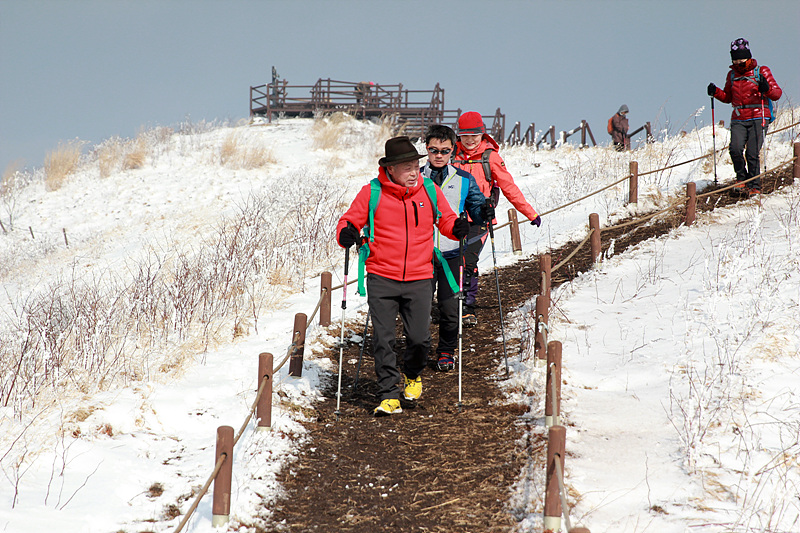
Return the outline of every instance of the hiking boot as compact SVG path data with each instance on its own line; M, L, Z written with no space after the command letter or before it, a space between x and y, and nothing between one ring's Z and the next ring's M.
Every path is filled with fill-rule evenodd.
M742 196L747 194L746 188L747 188L746 184L742 182L737 182L734 186L730 191L732 195L737 196Z
M402 413L402 408L399 400L395 399L385 399L381 401L379 406L374 409L374 416L385 416Z
M414 379L408 379L405 375L403 376L404 382L404 395L405 399L410 400L417 400L421 396L422 390L421 378L422 377L418 376Z
M474 312L469 311L465 311L462 315L462 322L463 326L468 327L475 327L478 323L477 318Z
M756 195L761 194L761 189L757 187L752 187L747 189L747 195L751 197L755 196Z
M455 363L454 359L452 354L447 353L443 353L439 355L437 365L438 371L446 372L454 369Z

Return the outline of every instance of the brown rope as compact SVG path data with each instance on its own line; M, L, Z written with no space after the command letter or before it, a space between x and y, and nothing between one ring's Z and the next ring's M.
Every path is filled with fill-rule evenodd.
M732 189L740 184L744 184L764 176L769 173L774 172L779 169L786 165L795 161L798 158L795 156L793 158L759 174L746 180L736 182L731 185L721 188L712 190L712 191L696 195L698 199L706 197L716 193L723 192Z
M594 231L593 227L588 233L584 240L579 244L571 254L562 261L555 266L551 268L551 274L556 271L562 266L570 260L588 241Z
M201 499L207 492L211 484L220 470L227 458L227 454L222 454L218 459L214 470L198 494L189 510L176 529L174 533L180 533L180 532L186 524L198 506Z
M264 376L261 381L256 397L251 406L249 413L234 439L232 447L235 447L250 421L256 410L260 398L264 391L268 378L268 376Z

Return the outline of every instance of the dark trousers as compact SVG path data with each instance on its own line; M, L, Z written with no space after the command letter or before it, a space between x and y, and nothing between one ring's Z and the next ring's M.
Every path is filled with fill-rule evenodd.
M436 261L433 282L437 287L437 304L439 312L439 340L436 351L437 354L447 353L453 355L457 346L458 326L458 301L450 286L443 267ZM461 258L457 255L453 257L445 258L456 281L459 283ZM464 274L463 286L468 287L466 268Z
M743 121L731 121L731 136L729 152L736 174L736 180L742 181L758 175L760 171L759 152L763 143L766 127L762 127L762 119ZM761 188L761 180L759 178L746 184L752 188Z
M475 305L478 289L478 261L488 235L488 231L486 225L471 224L464 252L465 264L465 298L464 305L471 308Z
M368 273L367 278L368 303L373 326L375 370L380 399L400 399L398 385L401 381L401 376L397 366L397 358L394 350L396 318L399 312L403 322L406 339L406 348L403 358L403 372L411 380L420 375L425 367L428 352L431 342L429 329L432 294L432 284L430 279L415 281L403 282Z

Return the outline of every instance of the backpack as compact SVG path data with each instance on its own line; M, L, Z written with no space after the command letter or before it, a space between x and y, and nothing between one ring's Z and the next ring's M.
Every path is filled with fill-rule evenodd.
M482 165L485 180L491 184L492 186L490 197L493 201L493 205L497 206L499 199L499 188L492 182L491 175L490 156L493 149L488 147L482 154L480 160L458 160L454 159L454 162L469 164L478 163L479 161Z
M607 131L609 135L613 135L613 127L612 122L614 117L612 115L612 117L608 119L607 130Z
M366 296L365 280L365 263L370 253L369 243L374 241L374 214L380 201L381 191L381 184L379 178L375 178L370 181L370 197L368 207L368 221L363 230L363 243L358 251L358 284L357 295ZM434 246L434 257L440 262L453 294L459 294L459 287L447 262L438 248ZM430 200L434 217L434 223L441 217L441 213L438 209L436 189L432 180L428 178L423 178L423 185Z
M775 115L773 111L774 107L773 100L762 94L762 105L756 106L748 105L750 106L734 106L734 110L737 111L737 117L738 115L738 109L748 107L752 107L759 108L763 107L763 100L767 99L769 113L768 124L771 124L775 119ZM746 80L753 81L757 86L761 78L761 66L759 65L757 69L755 69L753 76L741 76L733 77L733 69L728 73L731 77L731 84L733 81Z

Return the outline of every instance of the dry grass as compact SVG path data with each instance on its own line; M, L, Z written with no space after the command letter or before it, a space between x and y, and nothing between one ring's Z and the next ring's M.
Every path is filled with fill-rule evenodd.
M123 169L127 170L138 169L143 167L146 161L148 153L148 146L145 138L141 133L136 139L128 144L128 150L123 161Z
M60 143L57 149L47 154L44 162L45 178L45 183L47 191L54 191L60 189L68 176L78 168L81 156L81 150L83 143L80 141L71 141L67 143Z
M249 145L243 140L241 135L237 130L229 134L224 140L219 151L219 163L224 166L235 169L258 169L277 162L272 150L262 145Z

